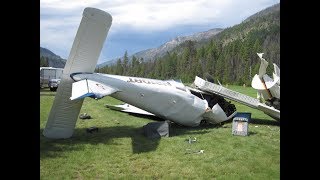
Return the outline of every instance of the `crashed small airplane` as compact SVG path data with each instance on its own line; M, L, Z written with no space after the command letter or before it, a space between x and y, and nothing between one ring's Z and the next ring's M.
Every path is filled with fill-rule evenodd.
M103 45L112 22L112 16L104 11L93 8L85 8L81 22L79 27L63 72L62 78L53 103L46 126L43 132L44 136L51 138L68 138L72 136L84 98L87 97L98 99L108 95L134 106L135 110L140 112L152 114L159 117L182 125L194 127L199 125L203 119L214 124L222 122L232 118L237 113L235 106L219 95L206 93L199 90L188 87L178 81L170 80L166 81L143 78L93 73Z
M173 122L179 124L192 127L197 126L204 120L214 124L223 122L232 118L237 114L235 105L225 100L225 98L239 102L251 107L261 110L275 119L280 119L280 71L275 64L274 81L265 74L267 63L262 57L262 54L258 54L262 61L258 74L253 78L252 87L258 90L260 97L265 99L265 102L261 102L257 99L250 97L196 77L194 83L195 87L187 87L181 81L167 80L166 81L136 77L132 77L97 73L93 73L112 22L112 16L104 11L94 8L85 8L83 14L79 27L63 72L62 78L51 109L46 126L43 132L44 136L55 139L72 137L77 120L85 97L90 97L96 99L100 99L106 96L111 96L128 104L109 107L123 111L156 116Z

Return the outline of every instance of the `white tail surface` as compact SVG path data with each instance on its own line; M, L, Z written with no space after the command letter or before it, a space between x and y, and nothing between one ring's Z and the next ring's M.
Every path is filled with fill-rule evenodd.
M259 57L261 61L261 63L259 69L259 77L262 78L264 74L265 76L266 73L266 69L268 65L268 63L263 57L262 59L262 55L265 53L257 53L257 54Z
M103 97L114 93L119 90L108 86L94 81L85 79L77 82L74 82L72 85L72 95L69 100L73 100L82 99L86 97L91 97L97 99L99 99Z
M280 69L275 63L273 63L274 67L273 79L276 81L276 79L277 79L277 84L280 86ZM278 79L276 78L279 78L279 79Z
M61 138L70 138L73 134L74 130L83 101L83 99L75 100L74 101L70 100L73 80L69 77L71 73L80 72L93 72L95 68L104 43L112 22L112 16L109 14L101 10L93 8L85 8L83 14L81 21L68 58L64 69L62 78L53 103L43 135L47 137L56 139Z

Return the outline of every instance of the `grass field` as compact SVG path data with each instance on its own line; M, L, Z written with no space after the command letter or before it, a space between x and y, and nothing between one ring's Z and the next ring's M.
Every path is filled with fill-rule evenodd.
M280 179L280 128L279 123L260 111L235 103L238 112L252 112L252 119L249 124L249 136L233 136L231 132L232 128L232 122L228 122L221 126L208 125L195 128L182 127L174 124L170 130L170 137L151 141L142 135L142 126L155 120L130 115L105 108L104 104L119 104L118 100L108 97L98 100L86 98L81 109L80 114L85 112L93 116L92 120L78 120L73 137L69 139L59 140L46 139L42 134L53 102L55 93L43 88L40 93L40 179L47 179ZM228 88L256 97L256 91L250 87L228 86ZM86 133L86 129L92 126L100 128L98 133ZM197 142L190 144L186 141L190 137L197 137ZM205 150L203 154L189 153L189 151Z

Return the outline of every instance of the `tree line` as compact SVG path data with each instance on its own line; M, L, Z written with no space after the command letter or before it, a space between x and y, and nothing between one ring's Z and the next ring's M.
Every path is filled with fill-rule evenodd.
M207 72L217 80L225 84L236 84L240 85L245 84L250 85L253 75L257 73L260 65L260 60L256 53L265 52L264 57L269 63L267 70L268 75L273 72L273 68L272 64L274 61L280 68L280 59L272 59L279 57L280 52L278 43L280 36L276 31L274 35L269 32L251 32L245 40L238 39L224 45L223 42L213 38L208 44L196 49L196 43L192 41L187 41L177 48L182 53L176 52L178 51L167 52L165 56L157 59L146 61L142 58L139 59L134 56L129 61L127 50L124 54L123 58L117 60L116 64L112 66L108 66L95 70L98 72L112 74L143 77L161 79L180 79L184 82L193 82L195 76L203 77Z

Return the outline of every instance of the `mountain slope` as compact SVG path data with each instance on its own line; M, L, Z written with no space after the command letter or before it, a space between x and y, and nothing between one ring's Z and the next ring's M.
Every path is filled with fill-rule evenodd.
M149 60L157 58L164 56L166 52L170 52L171 51L176 47L182 43L188 41L188 40L200 42L198 41L206 41L210 38L222 31L224 29L218 28L217 29L213 29L203 32L198 33L188 36L179 36L172 40L164 44L157 48L154 48L136 53L133 55L139 59L142 58L146 60Z
M179 36L175 38L156 48L147 49L136 53L128 57L130 59L134 56L139 59L143 58L145 61L152 60L154 59L163 57L166 53L171 51L176 47L182 43L183 43L189 40L199 42L203 42L207 41L214 36L223 30L222 28L216 28L203 32L195 33L195 34L187 36ZM115 65L118 58L98 65L99 68L101 68L108 65Z
M60 68L64 68L66 61L67 60L63 59L59 56L55 54L51 51L45 48L40 47L40 62L42 58L43 61L46 61L47 66L52 67Z

